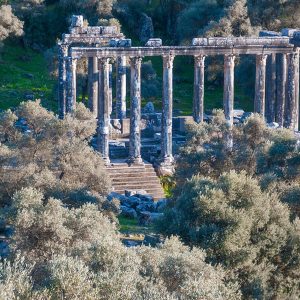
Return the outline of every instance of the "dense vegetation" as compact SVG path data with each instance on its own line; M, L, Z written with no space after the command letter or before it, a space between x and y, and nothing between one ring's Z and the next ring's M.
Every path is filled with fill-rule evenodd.
M41 107L39 101L29 101L21 104L14 113L9 110L0 113L0 183L0 224L10 225L14 229L9 243L10 249L9 258L0 262L0 299L7 299L129 299L198 299L202 297L206 299L241 299L237 284L233 284L226 279L226 273L219 267L215 267L205 262L206 253L202 250L185 246L175 237L170 238L157 248L140 247L135 249L126 248L121 242L118 230L117 216L119 212L119 204L117 200L108 201L105 197L110 189L109 181L105 172L102 159L87 143L95 132L95 120L83 105L78 106L74 116L69 115L63 120L59 120L52 113Z
M233 149L227 149L226 139L229 129L222 113L217 111L211 124L192 124L186 146L182 149L176 168L174 198L159 225L160 230L167 235L176 234L189 244L207 250L207 261L213 264L220 264L229 272L228 276L234 281L239 283L245 299L296 299L300 297L299 257L300 253L299 244L300 233L297 212L299 208L300 154L296 139L292 133L284 129L275 131L268 128L260 117L255 115L248 118L244 124L235 127L233 131Z

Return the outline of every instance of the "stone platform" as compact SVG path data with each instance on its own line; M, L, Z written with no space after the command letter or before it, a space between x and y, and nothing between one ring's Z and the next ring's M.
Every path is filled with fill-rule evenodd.
M112 187L114 192L121 194L125 194L125 190L145 190L149 194L156 200L160 199L165 198L164 192L159 179L152 165L148 162L144 161L143 165L135 165L129 166L124 160L118 159L120 160L111 160L111 164L106 167L112 182Z

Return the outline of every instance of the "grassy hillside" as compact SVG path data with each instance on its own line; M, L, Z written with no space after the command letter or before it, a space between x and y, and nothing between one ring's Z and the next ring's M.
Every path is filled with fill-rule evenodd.
M55 80L51 79L48 72L45 59L43 55L30 49L26 49L19 45L10 43L6 45L1 49L0 64L0 109L12 108L18 105L22 101L33 98L36 99L38 98L42 100L43 105L48 108L56 111L57 107L56 101L54 99L54 94L53 90L55 85Z

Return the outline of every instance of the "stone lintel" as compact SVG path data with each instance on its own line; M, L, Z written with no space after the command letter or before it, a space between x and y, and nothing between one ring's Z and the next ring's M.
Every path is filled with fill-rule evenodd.
M201 38L194 38L192 41L192 45L195 46L226 46L226 47L238 46L265 45L275 46L284 45L289 45L290 43L289 37L284 37L275 35L269 36L255 37L223 37Z
M72 57L76 58L96 56L99 57L112 57L125 56L129 57L142 56L140 57L149 56L163 56L171 53L176 56L216 55L227 55L231 54L238 55L244 54L245 55L272 54L288 54L293 52L294 45L290 44L289 45L275 46L262 45L236 46L232 47L226 46L220 47L222 46L173 46L151 47L132 47L128 48L108 47L97 48L93 47L72 47L70 52Z
M283 35L279 32L271 31L264 30L259 32L259 37L276 37L280 36L279 37Z

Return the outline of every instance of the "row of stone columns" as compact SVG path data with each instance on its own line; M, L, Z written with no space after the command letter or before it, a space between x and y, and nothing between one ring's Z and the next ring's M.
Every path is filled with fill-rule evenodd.
M299 106L299 52L297 48L292 54L281 54L273 55L260 54L256 55L256 76L255 87L254 112L258 113L265 117L267 122L277 121L281 127L283 126L294 130L298 130ZM224 55L224 82L223 105L225 117L229 126L233 126L234 92L234 77L235 55ZM199 123L203 121L204 101L204 69L205 55L195 56L194 79L194 90L193 113L194 120Z
M128 162L131 164L142 164L141 149L141 131L140 127L141 119L141 69L142 57L132 57L130 60L131 73L130 80L130 127L129 154ZM110 111L111 96L110 87L110 69L109 58L98 59L98 145L98 149L106 163L109 163L109 143ZM172 151L172 138L173 84L173 64L174 56L163 56L163 99L162 128L161 153L161 164L168 165L172 164L173 160ZM120 59L118 63L120 75L117 83L120 87L120 93L117 97L117 105L121 108L119 111L124 118L126 107L122 104L126 99L126 74L124 68L126 67L124 59Z
M283 54L271 55L268 62L268 55L259 53L256 57L256 77L254 107L254 111L264 116L269 115L272 121L275 117L275 103L273 99L277 98L276 107L276 120L280 125L293 129L298 129L299 91L299 53L296 49L292 54ZM89 91L89 107L98 118L98 148L107 164L109 161L109 133L112 97L111 76L111 66L109 58L100 58L92 57L88 62L89 69L88 73ZM129 163L142 164L141 151L141 134L140 130L141 114L141 57L131 57L130 62L131 71L130 88L130 126ZM165 55L163 59L163 86L162 109L161 158L161 164L169 165L173 163L172 148L172 121L173 99L173 55ZM69 57L65 60L60 60L59 70L60 84L60 116L64 116L65 112L71 112L75 109L76 101L76 70L77 60ZM223 103L225 116L229 127L233 127L234 91L234 77L235 55L224 55L224 86ZM205 55L195 56L193 114L195 122L202 122L204 113L204 85ZM117 59L116 102L116 118L121 119L126 118L126 57L122 56ZM268 78L266 76L268 69L271 74L275 72L278 76L269 78L269 84L272 83L270 90L266 92ZM65 55L66 51L62 46L60 55ZM267 63L274 65L275 57L275 70L272 66L267 69ZM228 141L233 140L229 137Z

